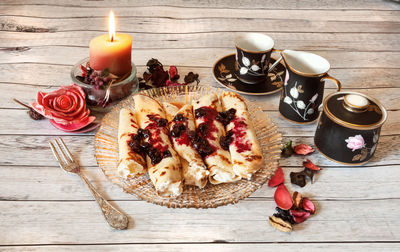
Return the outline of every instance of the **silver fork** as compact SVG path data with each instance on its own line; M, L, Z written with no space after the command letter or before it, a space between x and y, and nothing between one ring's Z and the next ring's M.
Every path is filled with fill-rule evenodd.
M55 144L50 141L49 143L52 151L55 157L58 161L61 168L66 171L78 174L82 180L86 183L97 202L106 220L110 226L116 229L127 229L129 220L127 216L119 211L100 195L86 177L80 170L80 166L75 162L70 152L61 137L60 137L58 142L57 139L54 140ZM60 156L58 152L60 152L63 159ZM61 148L60 143L61 143L63 148ZM58 151L56 150L55 146L57 147Z

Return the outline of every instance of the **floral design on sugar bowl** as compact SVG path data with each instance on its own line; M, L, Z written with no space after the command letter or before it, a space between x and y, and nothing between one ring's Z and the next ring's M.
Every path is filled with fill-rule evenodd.
M373 155L377 146L379 135L375 130L373 133L372 142L373 144L371 148L367 148L366 143L363 136L360 134L353 136L348 137L345 141L347 145L346 146L347 148L352 150L352 152L354 152L360 149L360 153L355 154L352 159L352 161L361 161L365 160L368 156L368 154Z
M287 93L287 86L289 78L289 74L287 70L286 71L286 75L284 85L284 97L283 102L289 105L304 121L308 120L307 116L311 115L316 111L315 107L315 102L318 97L318 93L314 94L309 101L304 101L300 99L299 98L299 94L304 93L303 86L302 84L298 84L297 80L294 85Z

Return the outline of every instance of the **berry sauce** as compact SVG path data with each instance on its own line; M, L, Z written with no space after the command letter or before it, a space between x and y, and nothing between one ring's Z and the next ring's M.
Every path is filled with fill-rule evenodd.
M164 144L160 135L162 130L166 135L166 127L167 123L165 119L161 118L157 115L148 115L148 119L152 122L144 129L139 128L137 134L130 134L131 138L128 143L132 151L143 156L148 155L151 160L152 166L158 163L164 158L171 157L172 155L168 149L168 145ZM148 139L148 142L144 142L144 139Z
M146 117L148 117L151 122L151 123L146 126L144 129L149 131L149 138L148 142L155 148L159 150L161 152L168 150L168 145L164 143L161 137L161 131L162 131L166 134L167 134L165 126L167 125L167 120L159 117L159 115L149 115Z
M217 140L215 134L218 130L215 124L216 118L218 116L218 112L213 108L208 106L204 106L195 110L195 118L202 118L203 122L199 124L196 131L194 135L190 140L191 140L193 146L203 158L210 155L216 151L216 147L212 145L208 142Z
M173 137L177 144L181 145L185 145L189 146L190 145L190 141L188 133L188 119L181 114L179 113L174 117L173 122L175 123L172 128L170 133L172 138Z
M208 106L204 106L195 110L195 118L203 118L203 122L202 123L198 125L198 132L200 136L205 138L208 140L216 140L214 133L218 131L214 123L218 114L218 112L213 108Z
M251 149L252 144L249 140L245 138L247 129L248 129L248 125L244 122L244 118L240 117L236 117L233 121L234 125L233 129L231 130L233 134L233 142L231 143L235 144L238 153L241 153L245 151L250 151Z

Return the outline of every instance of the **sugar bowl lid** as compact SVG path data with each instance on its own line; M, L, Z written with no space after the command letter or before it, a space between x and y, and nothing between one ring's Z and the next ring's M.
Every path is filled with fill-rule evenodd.
M335 122L345 127L366 130L381 127L387 118L387 111L380 102L375 99L364 94L353 92L337 92L329 95L324 99L323 106L325 112L328 117Z

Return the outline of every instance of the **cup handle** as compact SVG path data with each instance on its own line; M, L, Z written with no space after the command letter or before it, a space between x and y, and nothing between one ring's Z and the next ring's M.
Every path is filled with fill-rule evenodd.
M271 71L282 61L283 57L281 55L282 50L276 49L272 49L272 52L278 52L280 54L280 58L275 61L268 70L268 74Z
M340 81L333 77L332 77L328 74L326 74L326 75L322 77L320 81L322 81L326 79L332 80L337 86L337 91L340 91L341 89L341 85Z

